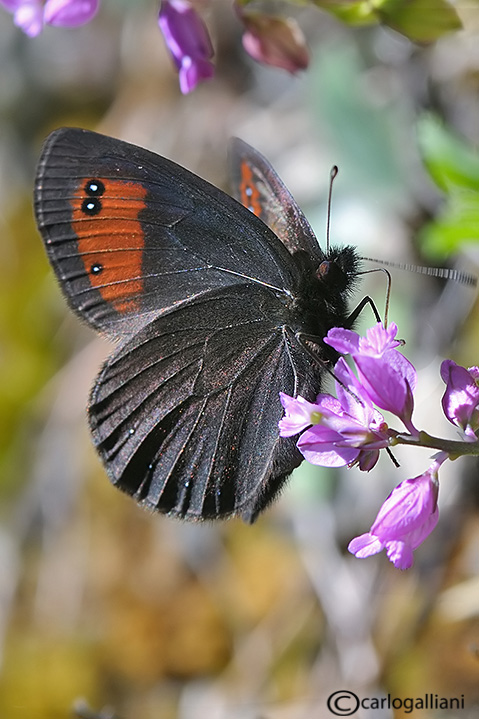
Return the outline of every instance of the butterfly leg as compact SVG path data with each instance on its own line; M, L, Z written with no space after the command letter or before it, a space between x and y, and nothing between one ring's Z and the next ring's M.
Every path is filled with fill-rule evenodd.
M351 313L347 319L347 328L351 328L354 324L360 314L364 309L368 305L369 305L375 317L377 322L381 322L381 317L377 308L373 300L369 296L365 296Z

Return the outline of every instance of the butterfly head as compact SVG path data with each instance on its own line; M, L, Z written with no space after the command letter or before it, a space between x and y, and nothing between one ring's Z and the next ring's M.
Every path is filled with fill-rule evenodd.
M359 258L354 247L347 246L340 248L331 248L328 254L319 265L316 270L316 278L330 288L334 288L334 291L341 293L352 289L354 282L359 270Z

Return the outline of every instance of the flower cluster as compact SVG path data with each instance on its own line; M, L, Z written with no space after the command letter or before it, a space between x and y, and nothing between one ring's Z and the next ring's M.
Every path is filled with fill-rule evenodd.
M159 25L170 53L179 72L180 89L185 94L194 89L199 81L212 77L214 73L214 66L212 62L213 52L207 29L190 0L162 0L159 18ZM293 19L267 15L244 8L238 2L235 7L237 16L244 26L243 47L252 58L262 63L281 68L293 73L306 68L309 63L309 55L302 31Z
M206 26L195 8L194 0L161 0L158 23L179 75L180 91L185 94L193 90L199 82L213 76L214 72L212 44ZM309 63L309 55L303 34L296 22L289 18L267 15L244 8L239 1L235 7L237 16L244 26L243 46L250 56L257 61L294 73L307 67ZM39 35L45 25L76 27L89 22L97 12L101 0L0 0L0 4L13 14L14 23L32 38Z
M301 397L294 398L280 394L285 413L279 424L281 437L301 434L296 445L307 460L314 464L331 467L358 465L361 470L368 471L376 464L381 450L401 443L435 448L440 450L434 457L431 466L422 474L399 484L387 498L368 533L353 539L348 549L358 557L366 557L385 549L388 557L397 568L406 569L413 564L413 552L433 530L438 520L438 470L445 460L464 454L479 454L479 367L466 369L449 360L443 362L440 373L447 386L442 402L446 417L462 431L464 442L440 440L416 429L412 421L417 376L413 366L398 349L402 343L396 339L397 327L393 322L386 328L380 322L362 337L352 330L333 328L323 340L337 351L351 356L354 371L341 356L334 369L337 397L322 393L313 404ZM388 425L379 410L386 410L400 419L408 432L399 432Z

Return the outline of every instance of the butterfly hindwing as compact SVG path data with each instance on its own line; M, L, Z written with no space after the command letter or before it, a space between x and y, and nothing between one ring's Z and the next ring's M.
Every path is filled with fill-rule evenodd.
M241 513L249 521L271 501L286 477L301 461L293 440L279 437L277 425L282 413L278 392L302 393L312 398L319 389L319 376L304 357L293 333L284 324L284 308L270 292L259 286L247 285L213 291L164 313L150 323L128 342L106 363L93 390L89 412L94 441L114 483L150 508L190 519L215 518Z

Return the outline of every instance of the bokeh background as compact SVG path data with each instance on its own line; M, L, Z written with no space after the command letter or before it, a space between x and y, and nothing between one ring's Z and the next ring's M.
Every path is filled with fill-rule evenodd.
M110 485L89 441L85 412L89 388L109 347L68 312L48 265L32 215L32 189L36 161L45 135L62 125L87 127L148 147L227 189L226 152L229 136L241 136L268 157L300 203L323 243L330 166L339 164L332 209L332 242L356 245L361 255L395 261L462 267L478 275L479 203L479 52L479 6L473 0L458 7L464 27L428 44L416 44L388 27L350 27L313 6L295 12L311 46L311 68L296 77L255 63L242 51L241 30L228 1L218 0L204 14L216 48L216 77L185 97L180 95L175 74L157 27L157 2L104 1L95 20L81 29L48 28L33 41L22 34L0 7L0 717L4 719L64 719L68 717L140 719L304 719L328 717L327 696L345 688L365 697L464 696L464 709L454 712L431 708L412 715L426 719L477 717L479 702L479 466L476 459L459 459L441 472L440 522L406 573L394 569L383 555L359 561L345 551L351 538L368 530L384 497L403 479L421 474L429 464L428 450L398 451L399 470L386 458L368 475L351 470L333 472L302 464L278 502L249 527L238 520L194 526L144 512ZM479 310L476 288L394 270L390 313L420 374L415 423L435 435L455 437L441 410L440 360L448 356L467 366L479 363ZM369 292L384 307L385 279L378 273L364 277L356 301ZM410 717L402 710L359 710L357 717Z

